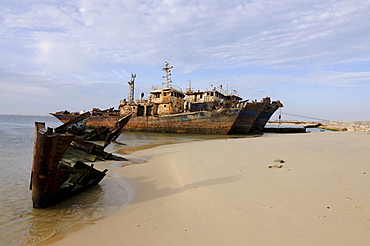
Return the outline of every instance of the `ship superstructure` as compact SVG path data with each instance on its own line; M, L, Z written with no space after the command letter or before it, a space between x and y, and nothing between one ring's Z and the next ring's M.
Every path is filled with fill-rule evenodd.
M229 94L221 86L203 91L193 91L190 85L185 93L178 87L172 84L171 73L173 66L166 62L163 68L165 72L164 78L166 82L161 85L153 86L147 99L143 98L142 92L139 100L134 100L134 84L136 75L132 74L129 83L129 97L120 102L118 111L113 109L101 111L95 109L92 113L87 124L89 126L108 126L118 118L128 114L132 114L130 121L126 125L126 131L160 132L175 133L223 134L245 134L249 133L255 121L267 106L272 103L266 98L262 99L260 102L244 100L239 96L235 94ZM59 112L52 115L64 122L67 118L71 118L74 113L68 114Z

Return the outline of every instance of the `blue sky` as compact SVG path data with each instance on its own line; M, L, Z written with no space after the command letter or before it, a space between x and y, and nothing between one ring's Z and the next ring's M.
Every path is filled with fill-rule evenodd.
M0 114L45 115L49 113L66 109L71 111L90 110L95 107L103 109L118 106L120 100L127 98L130 73L136 73L136 99L142 91L147 95L153 85L164 83L162 68L165 60L173 65L172 76L173 83L185 91L190 80L194 90L205 90L219 84L234 90L245 99L253 100L268 96L283 103L282 120L298 119L297 115L328 120L370 120L370 0L282 0L278 1L262 0L217 0L164 0L160 1L138 0L68 0L64 1L54 0L2 0L0 7Z

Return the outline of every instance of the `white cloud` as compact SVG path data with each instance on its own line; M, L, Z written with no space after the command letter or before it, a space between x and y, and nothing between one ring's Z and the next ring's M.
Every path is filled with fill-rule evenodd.
M358 86L363 84L363 82L367 82L366 83L370 82L370 72L341 72L328 71L324 72L319 72L311 74L304 79L306 81L311 84L323 85L328 86L339 87L343 87Z
M50 92L50 89L45 87L39 86L26 85L20 86L19 85L14 83L15 82L8 82L0 81L0 86L2 89L2 94L5 95L19 94L30 95L35 96L44 95Z
M11 78L30 92L45 94L44 88L53 91L59 86L72 86L71 90L91 88L99 92L105 84L101 81L112 81L111 87L117 86L114 81L128 81L130 72L139 73L137 78L145 78L145 83L149 83L148 72L153 73L152 68L157 66L159 71L165 59L175 66L175 72L186 83L187 78L194 80L203 88L212 84L234 84L234 88L247 93L269 93L275 85L286 85L286 83L350 88L367 81L370 53L368 42L370 38L369 0L305 0L299 1L291 0L273 1L265 0L253 1L237 0L233 1L225 0L216 1L206 0L165 0L159 1L137 0L106 0L69 0L65 1L49 0L42 0L17 1L5 0L0 7L0 80L4 82L7 75L3 71L15 71ZM23 93L13 87L6 87L13 93ZM154 80L159 81L161 76L155 74ZM89 95L99 95L89 91Z
M51 71L62 70L74 72L73 68L88 68L101 62L129 64L157 64L167 57L173 58L185 67L189 66L196 68L207 67L210 62L213 67L228 66L279 64L319 62L335 59L356 49L357 44L366 49L364 53L370 53L364 41L370 34L358 32L359 26L363 29L370 23L360 22L366 16L369 9L369 1L364 1L354 4L350 1L327 2L317 1L296 2L290 1L275 3L268 1L236 1L232 2L228 1L162 1L83 1L54 5L53 1L30 4L27 10L5 14L4 23L9 34L14 35L20 30L27 32L35 54L34 60L39 64L45 66ZM357 35L361 35L353 45L342 39L345 35ZM43 44L49 44L48 56L37 50ZM363 54L354 53L352 59L361 59ZM343 46L348 49L336 49Z

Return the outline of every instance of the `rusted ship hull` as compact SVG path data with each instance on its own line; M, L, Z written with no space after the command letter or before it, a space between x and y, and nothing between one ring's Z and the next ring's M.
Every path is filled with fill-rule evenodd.
M154 132L165 133L176 133L199 134L215 134L224 135L229 134L232 127L241 110L240 108L236 108L232 109L221 109L210 111L203 111L191 112L167 115L147 116L132 116L125 128L125 131ZM115 115L91 115L86 125L92 127L103 125L106 126L110 126L111 122L120 117L118 113ZM62 114L54 113L53 115L61 121L66 122L78 116L73 114Z
M105 141L105 146L116 140L123 131L125 127L129 121L132 115L133 114L130 114L120 118L114 125L110 127L102 126L97 127L93 130L85 134L84 139L84 140L95 141Z
M131 74L131 78L129 82L129 94L128 98L120 101L118 110L111 108L104 110L94 108L87 124L90 127L97 127L102 126L111 127L122 115L132 114L131 119L126 127L127 131L157 132L199 134L248 134L254 122L266 104L270 102L269 97L263 98L261 102L252 102L244 101L234 90L230 93L220 85L204 91L196 91L191 88L191 82L185 93L179 87L172 85L171 70L174 68L166 61L162 70L166 73L164 77L166 82L161 85L154 85L150 91L147 99L144 99L144 93L141 93L140 99L134 100L134 85L136 74ZM64 123L73 118L78 117L79 113L71 113L66 110L52 114Z
M254 123L253 124L250 130L251 133L256 134L260 134L263 132L264 128L271 117L279 107L280 107L284 106L279 102L278 103L274 102L274 103L267 105L266 106L258 116Z
M63 117L59 118L56 116L59 119L64 119L61 120L64 124L54 129L55 132L58 133L63 134L67 132L74 135L78 136L83 139L87 141L105 141L110 140L108 144L113 141L121 134L129 120L132 114L127 115L123 117L119 117L113 124L109 122L110 127L108 126L104 126L98 125L93 127L95 128L91 131L86 131L85 128L87 122L92 113L88 112L78 116L74 118Z
M129 131L155 132L176 133L199 134L217 134L224 135L228 134L235 120L238 116L240 112L240 109L221 109L213 111L202 111L160 116L133 116L127 126L126 130Z
M33 207L38 208L45 208L55 204L75 194L92 187L100 182L104 177L107 170L101 171L94 169L93 164L90 166L80 161L74 161L72 167L67 161L63 159L68 149L72 149L71 144L75 139L75 135L67 135L55 133L51 128L45 129L45 123L35 123L35 137L33 161L32 167L30 187L32 194Z
M111 113L109 114L97 115L91 114L88 121L87 122L86 126L91 128L95 128L100 126L111 127L115 126L116 122L123 116L120 116L119 112L115 113ZM79 114L75 113L65 113L59 112L61 113L51 113L51 114L63 123L66 123L79 116Z
M265 105L265 103L261 102L253 102L251 103L247 103L247 105L243 108L241 112L235 121L230 132L230 133L235 134L246 134L250 133L250 130L255 121L262 111Z
M64 124L60 126L55 128L54 130L56 133L60 133L63 134L67 132L74 135L79 136L81 136L85 134L86 132L85 130L87 121L91 114L89 113L91 112L87 112L82 114L81 114L77 117L66 122L64 122Z

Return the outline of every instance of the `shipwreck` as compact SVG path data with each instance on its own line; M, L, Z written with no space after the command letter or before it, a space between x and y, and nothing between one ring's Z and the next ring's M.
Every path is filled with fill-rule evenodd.
M95 108L91 111L91 116L87 122L87 126L94 127L104 126L109 127L121 117L128 114L133 114L126 127L126 131L158 132L162 133L217 134L223 135L228 134L260 134L267 122L277 109L284 106L280 101L271 101L269 97L264 98L260 101L254 101L244 100L234 92L230 93L221 86L212 88L211 90L199 91L194 91L190 85L184 93L179 87L172 85L171 74L172 67L166 61L163 69L165 72L165 82L161 85L153 86L147 99L143 99L143 92L139 100L134 100L134 87L136 75L132 74L129 83L129 94L127 99L121 100L118 109L111 108L106 110L102 110ZM70 112L67 110L51 114L61 121L66 122L79 116L79 112Z
M82 114L79 118L66 123L63 125L54 129L45 127L45 122L35 122L35 131L34 148L30 187L32 191L33 208L46 208L62 201L80 192L90 188L97 184L105 177L107 170L100 171L94 168L94 161L113 160L127 160L121 157L113 155L104 151L105 148L121 134L131 115L126 116L117 121L115 125L109 128L104 135L104 145L102 146L85 140L87 132L85 132L85 126L90 114ZM90 165L85 163L91 163Z

